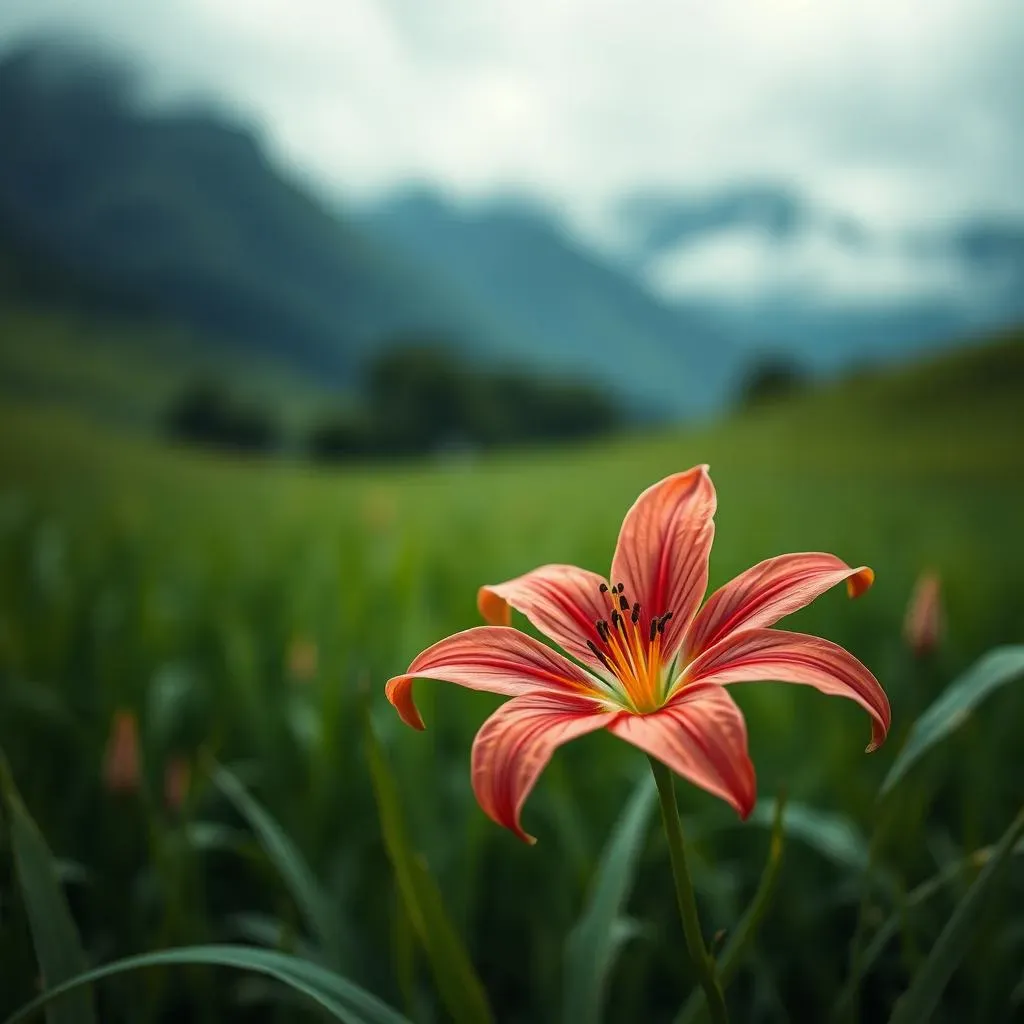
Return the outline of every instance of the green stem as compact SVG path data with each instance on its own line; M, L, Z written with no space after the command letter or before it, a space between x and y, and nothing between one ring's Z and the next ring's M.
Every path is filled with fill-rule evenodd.
M702 935L695 895L686 862L684 838L674 791L672 771L651 756L650 762L659 794L663 822L667 839L679 910L689 954L704 992L713 1024L728 1024L728 1016L721 986L718 979L714 960L709 954Z

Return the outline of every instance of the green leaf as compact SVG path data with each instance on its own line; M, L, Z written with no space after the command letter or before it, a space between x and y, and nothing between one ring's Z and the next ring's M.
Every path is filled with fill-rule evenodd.
M85 970L86 962L78 932L62 890L54 858L43 836L22 802L2 754L0 754L0 785L8 812L10 841L18 883L28 918L37 961L48 996L63 982ZM50 1005L46 1017L50 1024L91 1024L97 1020L90 992L79 991Z
M184 827L185 842L194 849L201 852L226 852L241 853L246 846L252 846L251 839L248 834L220 823L201 821L189 821Z
M621 926L625 924L620 916L631 889L638 858L644 843L656 793L652 777L646 775L638 785L620 817L602 855L589 904L568 937L565 959L566 968L562 1018L565 1024L597 1024L601 1017L604 990L618 951L635 929Z
M914 723L905 743L882 784L879 796L885 796L929 749L956 730L969 716L970 712L994 690L1024 675L1024 645L1002 646L991 650L949 686Z
M468 953L446 911L439 888L423 861L411 849L406 833L396 786L368 716L365 725L366 747L386 851L395 874L397 885L411 922L425 950L440 997L456 1024L479 1024L493 1020L484 987L474 969Z
M773 802L772 828L767 859L755 894L739 923L732 932L719 960L719 975L724 990L733 978L746 951L771 903L781 867L784 844L786 800L783 796ZM676 1024L686 1024L697 1019L705 1005L701 993L694 991L676 1019Z
M840 866L862 871L869 865L869 849L867 841L851 820L841 815L822 811L809 805L797 802L787 804L783 830L787 836L800 840ZM750 819L752 823L775 828L777 801L757 803Z
M921 968L912 980L908 989L898 1001L890 1020L890 1024L916 1024L930 1019L953 972L967 952L981 919L986 903L997 880L1013 854L1016 842L1024 832L1024 807L999 841L992 856L987 861L967 893L957 906Z
M146 968L180 965L223 966L273 977L306 997L346 1024L409 1024L407 1019L371 994L343 977L294 956L242 946L213 945L176 948L126 958L77 975L19 1009L3 1024L18 1024L58 997L82 989L108 977Z
M222 765L215 765L212 775L213 781L250 825L258 838L268 858L279 874L299 909L309 929L333 964L341 964L343 956L341 933L331 902L293 841L263 806L251 795L238 777Z
M271 916L255 913L239 913L230 916L226 922L227 930L233 935L255 945L297 955L303 959L321 964L325 962L323 955L316 947L296 934L294 926Z

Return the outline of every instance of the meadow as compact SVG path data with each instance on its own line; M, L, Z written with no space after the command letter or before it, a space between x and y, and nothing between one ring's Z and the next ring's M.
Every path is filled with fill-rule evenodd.
M479 1020L471 976L476 975L497 1022L675 1021L691 988L665 844L640 782L650 773L640 753L603 733L561 749L527 804L523 821L540 842L529 848L488 820L474 802L468 772L471 737L498 699L438 683L417 684L427 731L407 730L383 697L383 683L434 640L477 623L476 589L554 560L606 571L622 516L642 488L670 473L707 461L720 497L711 587L769 555L823 549L877 571L875 588L853 603L837 588L784 624L843 644L876 673L893 703L893 728L886 746L867 756L868 720L858 708L799 686L745 685L732 690L746 715L762 804L746 824L703 791L677 785L706 934L733 927L753 895L769 852L773 800L786 793L777 890L727 996L735 1021L827 1021L848 977L851 940L859 927L864 948L894 921L891 940L872 953L858 996L838 1010L837 1019L884 1020L983 864L973 853L1000 839L1024 798L1024 687L993 692L883 800L878 790L918 714L993 646L1024 643L1024 344L1018 335L920 367L863 377L704 427L571 448L339 469L199 453L120 433L73 408L4 400L0 424L0 743L22 801L49 845L90 965L177 945L230 942L294 952L341 973L416 1021ZM318 1012L272 980L212 967L160 967L114 978L96 988L102 1021L291 1021ZM933 1021L1011 1021L1024 1008L1024 870L1016 859L944 992ZM0 831L0 1018L36 994L41 979L6 828ZM591 904L603 852L631 798L629 869L596 953L588 960L580 923ZM903 615L915 581L924 569L941 576L945 626L938 649L917 658L903 639ZM136 715L141 737L142 785L113 788L104 770L113 719L125 709ZM409 877L434 879L451 935L422 925L440 918L409 899ZM473 968L457 957L460 935ZM168 765L181 784L169 794Z

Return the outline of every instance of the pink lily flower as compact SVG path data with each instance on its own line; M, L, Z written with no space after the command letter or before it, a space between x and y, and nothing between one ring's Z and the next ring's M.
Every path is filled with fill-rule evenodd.
M624 518L608 579L572 565L546 565L507 582L480 588L477 606L490 625L469 629L437 642L414 659L406 673L389 679L385 693L407 725L424 728L411 694L414 678L430 678L511 697L480 728L472 749L472 782L479 804L489 816L527 842L535 842L519 825L522 805L557 746L603 728L649 754L692 783L727 801L745 819L756 799L755 771L749 756L745 720L725 687L733 683L768 680L805 684L827 694L851 698L868 712L873 723L869 753L883 743L890 724L889 700L871 672L843 648L819 637L767 628L844 580L851 598L869 589L875 574L867 567L852 568L833 555L820 553L787 554L761 562L719 589L701 606L707 585L717 497L706 465L664 479L642 493ZM513 607L576 661L508 625Z

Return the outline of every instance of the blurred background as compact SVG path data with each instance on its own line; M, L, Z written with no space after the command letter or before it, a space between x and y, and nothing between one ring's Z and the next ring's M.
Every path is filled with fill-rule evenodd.
M841 988L884 774L915 716L989 647L1024 640L1024 178L1024 19L1014 0L879 2L491 2L388 0L7 0L0 14L0 740L26 804L52 845L90 962L178 943L229 940L308 950L421 1021L447 1019L391 879L362 743L367 704L405 806L410 846L425 856L501 1021L563 1020L563 943L585 906L600 851L644 761L605 736L560 751L525 812L540 845L527 850L484 818L469 791L468 746L495 699L422 683L428 732L405 731L383 699L383 682L440 636L476 624L475 589L553 560L606 571L622 515L640 490L666 474L709 461L721 501L711 585L784 550L826 550L876 569L878 586L854 605L831 593L791 622L847 646L874 670L892 697L895 727L887 748L864 759L867 726L853 707L775 686L738 688L765 799L785 788L799 809L776 906L732 998L740 1020L822 1020ZM915 886L996 839L1020 805L1022 697L1012 688L991 698L915 775L877 855L888 871L873 926ZM673 1021L686 989L665 848L654 833L640 855L628 942L609 982L607 1020ZM274 987L198 970L111 983L101 994L104 1020L304 1020ZM708 928L728 928L752 893L768 846L763 821L741 827L709 797L682 786ZM1011 1021L1024 1007L1024 925L1009 898L949 989L939 1020ZM235 770L307 860L338 931L328 957L238 809L212 780L214 758ZM878 958L865 984L862 1020L879 1019L930 945L970 874L955 877ZM36 979L25 918L0 860L0 1012L32 995ZM912 606L922 576L936 614Z

